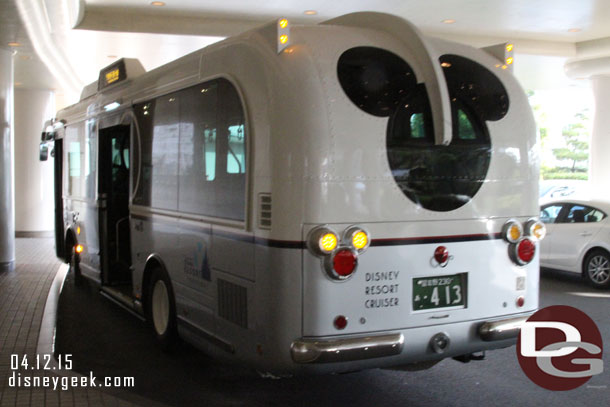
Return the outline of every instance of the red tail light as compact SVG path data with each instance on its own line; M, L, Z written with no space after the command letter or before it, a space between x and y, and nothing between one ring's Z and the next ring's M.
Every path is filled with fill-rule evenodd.
M342 315L340 315L336 317L333 322L334 325L337 330L341 330L345 329L348 323L348 319L344 316Z
M332 262L333 270L336 275L338 279L344 279L348 277L355 271L357 264L357 254L349 249L340 249L333 255Z
M446 247L444 246L441 246L437 247L434 253L434 257L438 264L443 265L444 265L448 262L449 258L449 253Z
M516 248L516 257L519 264L523 265L527 264L531 262L535 255L536 249L535 243L528 238L524 238L517 243Z

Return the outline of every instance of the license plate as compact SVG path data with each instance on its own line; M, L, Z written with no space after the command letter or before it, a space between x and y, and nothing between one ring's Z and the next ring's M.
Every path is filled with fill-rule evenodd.
M466 303L465 299L466 295L466 272L461 274L441 276L418 278L413 278L413 311L443 308L463 308Z

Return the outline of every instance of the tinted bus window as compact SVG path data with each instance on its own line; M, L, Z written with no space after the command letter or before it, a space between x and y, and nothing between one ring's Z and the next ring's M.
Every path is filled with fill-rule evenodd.
M232 174L245 174L245 142L244 127L243 123L238 125L229 126L228 156L227 157L227 173Z
M218 79L218 128L216 138L217 151L216 168L216 178L213 184L213 192L216 198L216 205L214 209L214 216L235 220L244 220L245 212L246 184L246 175L247 163L246 156L247 138L244 113L240 98L234 86L226 80Z
M152 138L152 163L151 206L163 209L177 209L178 195L178 183L179 137L179 118L180 98L179 94L171 94L157 98L154 109L154 122Z
M346 51L340 56L337 68L339 81L345 93L354 104L367 113L380 117L387 117L397 108L401 100L407 95L409 90L417 87L416 79L412 69L402 58L388 51L373 47L355 47Z
M67 171L66 178L67 186L66 190L69 196L77 198L84 198L83 181L83 174L88 163L84 159L86 155L86 150L83 146L82 134L80 124L66 128L65 142L67 155Z
M452 140L449 146L435 145L430 105L424 84L418 84L412 69L402 58L388 51L372 47L357 47L345 51L339 59L337 70L340 84L351 101L362 110L372 115L389 118L386 133L388 161L395 180L403 192L410 200L427 209L437 211L450 211L463 206L478 192L486 177L491 157L491 141L485 124L485 120L499 120L506 114L508 107L508 97L505 89L495 75L479 64L465 58L453 55L445 55L440 58L451 99L453 129Z
M141 156L142 167L139 186L134 197L134 203L164 209L177 209L183 212L243 221L245 210L246 161L247 141L244 112L237 91L231 83L223 79L217 79L135 106L142 141Z
M88 120L85 127L86 131L85 138L86 147L85 152L85 162L84 166L85 174L85 180L86 198L95 199L96 187L96 168L97 146L97 136L95 120Z
M207 83L180 92L181 103L180 120L180 152L179 207L180 211L199 214L213 215L213 208L215 204L215 198L211 184L216 180L216 148L217 118L218 87L216 83Z

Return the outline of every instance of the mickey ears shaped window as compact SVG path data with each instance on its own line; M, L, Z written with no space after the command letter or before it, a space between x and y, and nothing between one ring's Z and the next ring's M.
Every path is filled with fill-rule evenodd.
M354 105L363 111L374 116L389 118L386 131L387 156L394 179L407 198L428 210L445 212L457 209L468 203L480 189L486 178L491 158L491 141L486 122L500 120L507 114L509 106L508 94L501 82L491 71L474 61L457 55L443 55L439 60L443 70L451 101L453 130L452 141L448 146L435 145L430 103L424 83L418 83L414 72L407 62L394 53L375 47L356 47L347 50L340 56L337 69L339 81L345 93Z

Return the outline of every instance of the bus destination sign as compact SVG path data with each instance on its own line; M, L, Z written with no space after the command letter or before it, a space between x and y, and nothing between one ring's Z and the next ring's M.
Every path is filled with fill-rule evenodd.
M98 92L110 86L127 79L126 71L125 67L125 63L123 59L117 61L111 65L101 70L98 82Z

